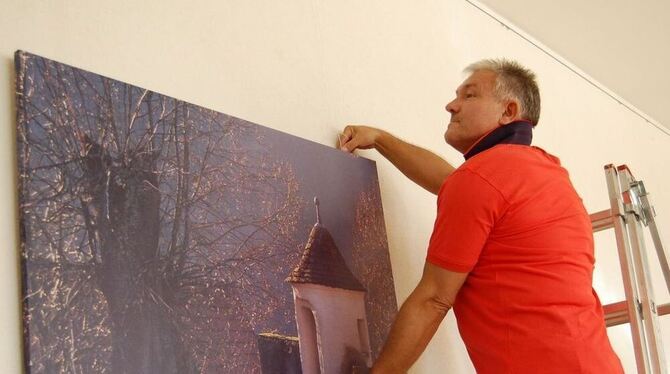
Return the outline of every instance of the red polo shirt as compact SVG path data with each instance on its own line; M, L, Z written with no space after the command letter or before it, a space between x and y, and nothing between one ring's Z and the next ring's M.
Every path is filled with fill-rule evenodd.
M438 212L426 260L449 271L470 272L454 303L454 309L460 333L478 373L622 373L623 369L608 340L602 307L592 287L593 255L593 237L589 216L558 159L539 148L522 145L500 144L472 157L447 178L438 195Z

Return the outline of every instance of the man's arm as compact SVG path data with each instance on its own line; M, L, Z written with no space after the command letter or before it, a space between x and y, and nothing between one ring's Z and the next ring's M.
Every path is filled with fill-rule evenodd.
M340 148L345 151L352 152L356 149L368 149L375 148L405 175L420 186L436 195L446 178L455 168L442 158L431 152L403 141L387 132L375 128L364 126L346 126L340 138Z
M449 271L427 262L421 280L413 292L403 304L393 324L389 335L382 351L370 372L374 374L399 373L405 373L418 358L432 338L439 325L453 304L458 292L465 281L468 274Z

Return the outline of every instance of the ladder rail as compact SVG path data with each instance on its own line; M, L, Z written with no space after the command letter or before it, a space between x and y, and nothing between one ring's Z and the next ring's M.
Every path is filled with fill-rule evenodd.
M626 301L610 304L603 307L606 317L606 326L613 326L625 323L630 324L637 369L638 374L656 373L663 374L667 372L658 316L670 314L670 303L658 306L655 302L647 252L644 239L644 226L649 228L668 290L670 292L670 261L661 241L655 219L655 212L651 204L643 182L635 180L626 164L616 167L611 164L605 166L605 171L611 208L590 215L593 232L614 228Z
M618 169L620 186L623 190L622 198L626 216L626 220L630 223L627 227L629 231L631 250L633 257L640 300L640 313L642 317L645 334L647 349L646 353L653 373L666 373L665 359L662 349L662 341L660 327L658 322L652 281L644 239L643 224L647 226L648 221L641 197L646 194L643 182L635 180L627 166L620 166Z
M634 264L637 274L642 274L638 278L640 302L640 307L647 348L647 354L653 367L653 372L665 372L665 364L664 356L661 350L662 345L660 328L656 316L656 310L653 290L645 248L642 236L642 232L641 223L635 219L632 229L629 231L631 238L632 249ZM627 213L632 216L635 213Z
M640 181L642 192L640 198L644 213L657 254L668 292L670 292L670 259L668 258L668 254L663 245L656 223L655 217L656 213L648 198L648 194L642 183Z
M646 355L647 350L647 346L644 332L642 328L642 315L637 311L639 298L635 280L633 261L629 252L630 247L623 206L621 199L621 188L616 170L613 165L607 165L605 168L607 184L610 197L611 210L612 216L612 225L614 229L617 245L618 255L626 300L627 312L629 319L638 374L649 373L650 369Z

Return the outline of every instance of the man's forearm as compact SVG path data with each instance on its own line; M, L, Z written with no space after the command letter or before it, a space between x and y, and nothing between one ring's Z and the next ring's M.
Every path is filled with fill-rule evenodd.
M441 322L449 310L449 306L443 304L420 293L415 291L405 302L401 308L392 327L383 349L371 372L375 374L398 373L405 373L418 358L425 349Z
M388 133L383 133L377 140L374 147L385 157L390 161L405 175L413 181L432 193L437 194L442 184L448 175L454 170L453 166L443 159L435 154L425 149L413 145L395 137Z

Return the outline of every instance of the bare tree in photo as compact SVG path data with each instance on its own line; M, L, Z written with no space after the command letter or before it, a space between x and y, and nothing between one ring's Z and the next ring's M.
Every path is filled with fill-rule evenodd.
M252 124L171 98L30 55L18 53L20 205L26 282L25 313L31 371L54 373L144 373L257 372L254 326L268 318L275 318L274 311L293 302L274 277L284 276L298 255L295 231L302 205L298 197L298 183L289 165L272 157Z
M388 252L388 248L379 188L375 185L369 187L359 195L356 206L352 253L353 263L353 271L366 289L366 310L372 353L374 358L378 357L397 311L397 307L392 274Z

